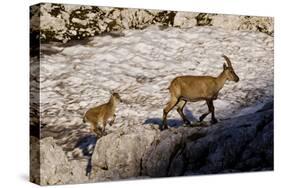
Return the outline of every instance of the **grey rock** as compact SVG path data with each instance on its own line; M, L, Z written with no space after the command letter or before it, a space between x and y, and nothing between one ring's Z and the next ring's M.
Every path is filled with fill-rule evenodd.
M134 127L124 127L110 134L99 139L96 145L94 153L92 159L93 172L91 177L95 181L100 181L121 179L140 176L141 170L141 163L142 157L144 153L153 141L158 131L156 130L139 126Z
M204 127L200 127L200 124L195 127L187 127L171 128L161 132L157 130L140 126L126 127L101 138L97 143L92 159L93 173L91 177L92 181L103 181L143 177L159 177L204 174L242 172L262 170L273 170L273 111L271 109L260 112L222 121L216 125Z
M38 160L33 163L36 164L36 162L38 166L32 166L33 170L39 169L38 167L40 166L40 173L38 174L32 173L36 176L30 179L42 185L64 184L75 183L81 183L89 180L85 174L85 165L78 161L69 161L61 147L56 144L54 138L48 137L40 140L40 149L38 150L33 149L33 151L38 151L32 155L31 154L32 160ZM40 165L39 162L39 158L40 160ZM36 177L39 176L41 177Z
M272 36L274 32L273 18L267 17L243 16L223 15L203 13L180 12L172 11L148 10L121 8L99 7L91 6L54 4L46 3L42 3L39 8L31 8L31 24L33 33L40 33L40 37L42 41L58 41L66 43L71 40L79 40L105 33L116 32L116 31L121 32L126 29L143 29L152 24L160 25L160 28L164 29L170 26L182 28L188 28L196 26L212 26L224 28L232 30L246 30L262 32ZM38 24L39 14L40 16L40 24Z
M248 115L241 117L223 121L213 126L203 128L196 130L192 135L191 131L195 128L184 128L178 129L178 139L171 139L165 148L161 145L167 141L163 138L157 145L153 143L154 148L144 154L142 166L144 170L141 174L153 177L164 176L172 176L198 174L224 173L234 171L238 172L253 171L267 169L273 169L273 126L272 122L273 118L271 109L266 111ZM171 146L172 151L167 152L169 146ZM189 138L193 136L193 140ZM179 141L180 137L182 141ZM165 160L167 158L170 160Z
M190 127L184 126L161 131L149 125L135 125L119 127L113 131L109 130L107 135L101 138L96 142L93 154L89 161L91 163L88 167L85 160L73 160L69 161L61 147L56 144L54 139L49 136L39 141L36 137L31 137L32 145L31 151L32 173L31 181L39 183L42 185L75 183L104 181L124 179L190 175L224 173L273 170L273 110L268 108L269 105L264 105L267 106L258 112L221 121L215 125L205 126L198 124ZM86 171L90 167L90 176L86 177ZM40 173L35 172L39 169Z

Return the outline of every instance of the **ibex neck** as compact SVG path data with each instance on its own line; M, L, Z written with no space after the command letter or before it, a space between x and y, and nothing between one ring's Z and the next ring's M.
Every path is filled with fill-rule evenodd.
M111 97L108 103L112 106L115 107L116 106L116 102L113 97Z
M217 85L219 91L224 85L227 79L224 70L217 78Z

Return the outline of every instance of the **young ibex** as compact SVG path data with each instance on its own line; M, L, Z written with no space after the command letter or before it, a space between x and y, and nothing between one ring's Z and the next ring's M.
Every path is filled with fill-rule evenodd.
M194 102L202 100L205 100L208 106L209 111L200 116L199 120L202 121L207 115L211 113L212 115L211 123L217 123L217 118L216 120L214 110L213 100L217 99L218 94L224 85L226 81L233 81L238 82L239 78L236 74L228 57L224 55L221 56L227 61L227 66L224 62L223 66L223 70L221 74L217 77L207 76L180 76L173 79L169 87L169 91L171 96L170 100L167 104L163 111L163 127L161 128L168 129L167 122L167 116L170 111L176 106L178 107L177 110L183 120L185 124L190 124L190 121L184 116L183 109L187 101Z
M104 104L100 105L96 107L90 108L85 114L83 118L83 121L84 123L89 122L91 125L91 131L96 133L99 137L103 135L104 135L105 127L108 122L110 126L114 123L116 115L115 114L116 108L119 103L122 102L122 101L119 94L117 93L112 93L112 94L108 102ZM100 125L102 126L102 132L98 132L97 130Z

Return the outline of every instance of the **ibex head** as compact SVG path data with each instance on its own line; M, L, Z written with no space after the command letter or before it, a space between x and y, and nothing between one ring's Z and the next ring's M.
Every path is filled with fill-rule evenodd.
M231 62L227 56L223 55L222 56L226 60L227 64L227 66L224 62L223 66L225 76L226 74L226 79L230 81L238 82L239 80L239 78L235 72L232 66Z
M116 101L121 102L122 102L122 100L119 94L117 93L113 93L112 95L115 99Z
M119 94L120 93L115 92L117 91L112 90L110 91L111 95L111 98L118 103L122 102L122 100Z

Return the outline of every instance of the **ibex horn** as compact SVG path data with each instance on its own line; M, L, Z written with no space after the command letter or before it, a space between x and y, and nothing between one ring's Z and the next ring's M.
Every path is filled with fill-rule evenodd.
M118 93L118 90L116 89L111 89L110 92L111 94Z
M232 67L232 66L231 62L227 56L223 55L222 56L225 60L226 61L228 66L231 67Z

